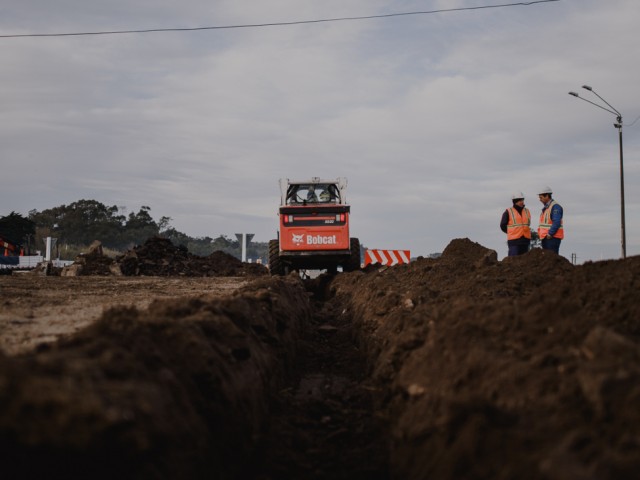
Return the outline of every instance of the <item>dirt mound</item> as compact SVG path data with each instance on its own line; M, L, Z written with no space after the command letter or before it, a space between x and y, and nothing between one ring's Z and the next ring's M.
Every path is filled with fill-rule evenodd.
M421 259L408 264L308 279L305 292L299 277L255 278L241 291L214 301L208 297L158 301L142 312L129 307L107 311L99 322L60 343L31 354L0 358L0 453L16 478L39 478L60 472L74 478L342 478L582 480L636 479L640 462L640 257L574 266L555 253L539 250L497 262L496 253L468 239L455 239L439 259ZM183 250L156 239L130 257L136 273L189 271L187 267L171 268L194 260ZM189 279L161 279L181 284Z
M189 253L186 247L173 245L170 240L160 237L151 237L143 245L135 247L114 260L102 254L102 248L92 248L89 253L79 256L72 265L63 269L61 275L66 276L97 275L154 276L181 276L196 277L219 276L255 276L268 274L268 270L263 265L245 263L226 253L217 251L206 257L197 256Z
M455 239L450 242L443 252L441 258L446 260L451 259L457 261L469 261L471 262L479 260L489 255L494 251L483 246L466 238L462 239Z
M79 255L71 266L64 268L60 271L60 275L65 276L92 275L119 275L120 273L114 260L109 257L104 255L102 246L99 241L94 241L90 247L88 253Z
M51 347L43 347L39 353L13 357L0 356L0 456L4 460L2 470L6 478L211 478L210 472L216 472L217 478L241 478L250 458L255 435L265 428L269 404L264 401L289 373L297 347L295 341L310 315L308 298L299 280L266 278L254 282L232 297L220 300L192 299L155 302L146 312L124 307L107 311L99 321L76 335Z
M178 275L189 276L231 276L264 275L268 273L266 267L256 264L245 264L231 255L217 251L206 257L197 256L189 253L185 247L173 245L170 240L159 237L152 237L144 245L136 247L128 252L123 256L116 259L119 265L123 275L172 276Z
M640 257L574 266L556 254L540 250L498 262L494 252L466 239L457 239L448 246L440 259L423 259L410 264L366 273L359 272L338 276L331 286L338 302L348 309L359 327L361 344L369 353L377 382L391 386L389 396L380 406L392 412L392 470L398 478L481 479L613 479L636 478L640 463L640 342Z

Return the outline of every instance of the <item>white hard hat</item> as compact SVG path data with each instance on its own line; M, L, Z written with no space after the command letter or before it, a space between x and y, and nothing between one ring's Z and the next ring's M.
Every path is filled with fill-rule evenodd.
M540 189L538 194L551 194L553 193L551 187L547 186L545 186Z
M520 192L517 192L512 194L512 200L520 199L524 199L525 197L524 193Z

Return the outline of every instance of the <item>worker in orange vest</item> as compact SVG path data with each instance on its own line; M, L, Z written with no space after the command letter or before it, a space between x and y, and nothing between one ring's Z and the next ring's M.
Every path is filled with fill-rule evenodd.
M530 248L531 234L530 226L531 222L531 215L529 210L525 207L524 200L524 194L520 192L512 194L512 200L513 206L505 210L502 216L500 224L501 230L507 234L508 256L514 256L521 255L528 252Z
M538 235L541 241L542 248L553 251L558 254L561 242L564 237L563 218L563 208L552 197L552 189L546 185L539 191L539 200L544 205L540 216L538 231Z

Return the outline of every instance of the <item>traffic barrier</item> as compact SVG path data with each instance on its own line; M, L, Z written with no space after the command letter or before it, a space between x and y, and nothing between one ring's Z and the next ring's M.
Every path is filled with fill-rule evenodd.
M365 252L364 266L371 264L380 263L378 264L392 266L398 264L405 264L410 262L410 250L390 250L366 249Z

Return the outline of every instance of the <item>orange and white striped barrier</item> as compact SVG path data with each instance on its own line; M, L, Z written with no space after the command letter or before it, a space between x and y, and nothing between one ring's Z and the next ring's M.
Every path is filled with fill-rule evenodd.
M371 264L380 263L378 264L392 266L398 264L405 264L410 262L410 250L389 250L367 249L365 251L364 266Z

